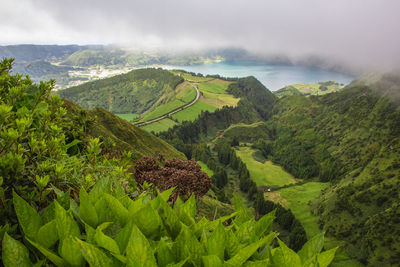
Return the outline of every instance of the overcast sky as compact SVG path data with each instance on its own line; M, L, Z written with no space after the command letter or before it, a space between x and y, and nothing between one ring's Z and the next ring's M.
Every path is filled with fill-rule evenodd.
M129 1L117 0L2 0L0 11L0 44L17 44L24 43L47 44L119 44L149 48L153 47L187 49L194 49L220 47L241 47L254 52L267 54L276 53L283 53L293 57L313 54L329 56L339 60L350 60L363 64L394 66L400 64L400 0L215 0L133 0Z

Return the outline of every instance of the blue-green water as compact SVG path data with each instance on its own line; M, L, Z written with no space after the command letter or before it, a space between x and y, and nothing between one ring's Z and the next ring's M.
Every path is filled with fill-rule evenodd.
M326 71L318 69L310 68L299 66L275 65L240 64L235 63L221 62L222 63L185 66L169 66L168 69L182 69L190 72L201 73L204 75L215 74L226 77L239 77L254 76L268 88L273 91L280 89L287 85L302 83L313 83L323 81L332 80L340 83L347 84L355 78L352 76L338 73L330 71Z

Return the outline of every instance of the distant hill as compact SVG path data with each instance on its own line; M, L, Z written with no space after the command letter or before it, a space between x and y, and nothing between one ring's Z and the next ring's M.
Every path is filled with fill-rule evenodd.
M133 152L133 160L135 160L145 156L157 157L158 153L162 154L166 159L173 158L186 159L186 157L180 152L164 141L124 120L113 114L103 109L98 108L88 111L85 110L73 103L68 101L65 101L64 105L68 111L68 115L75 123L77 127L84 127L85 132L88 136L93 138L98 137L103 143L103 148L104 152L114 155L122 154L123 151L129 151Z
M28 62L40 60L51 61L58 61L64 59L75 52L84 49L86 49L90 46L66 45L42 45L24 44L18 45L0 46L0 58L14 58L16 62Z
M298 95L306 95L304 96L313 95L322 95L330 93L339 91L344 88L344 85L333 81L325 81L323 82L314 83L306 84L297 84L285 86L285 87L273 92L274 94L280 98L284 96L297 94Z
M320 225L327 234L346 241L349 254L365 263L372 265L385 264L390 265L400 260L395 251L400 241L393 238L393 234L400 231L398 217L400 210L399 196L400 186L400 108L400 75L388 74L358 79L341 91L317 97L307 97L296 95L283 98L274 106L274 115L271 120L276 129L276 137L273 143L273 156L277 162L293 173L303 174L307 177L318 175L320 180L333 183L317 200L312 203L316 213L320 215ZM303 167L296 169L294 162L303 162Z
M86 83L81 85L58 91L59 95L81 106L86 109L91 109L99 107L114 113L132 113L141 114L143 113L175 98L175 87L183 81L183 79L165 70L148 68L150 69L142 69L134 70L128 73L119 75L109 78Z
M236 108L223 108L212 113L206 112L193 122L187 122L158 134L190 157L202 145L212 146L219 142L245 142L264 157L281 166L304 184L318 181L327 188L319 192L301 208L308 211L308 221L312 216L316 221L314 231L323 231L334 239L344 241L343 246L347 254L365 264L373 266L387 266L394 265L400 261L397 251L400 241L397 237L400 232L399 216L400 211L400 74L368 75L354 81L340 91L321 95L313 95L293 94L279 99L257 83L254 78L239 79L237 83L231 83L229 91L242 96ZM225 194L233 189L227 188Z

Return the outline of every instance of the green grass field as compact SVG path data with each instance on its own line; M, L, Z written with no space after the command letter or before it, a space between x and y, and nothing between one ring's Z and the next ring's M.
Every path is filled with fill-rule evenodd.
M168 118L166 118L162 120L142 127L140 127L144 130L148 132L152 132L153 131L156 133L168 130L169 128L174 126L177 123L172 120Z
M152 111L147 113L142 117L141 121L148 121L157 118L166 114L169 112L181 107L187 103L185 103L180 100L176 99L175 100L159 106L155 109Z
M239 101L240 99L241 98L236 98L233 96L229 94L211 93L213 92L202 91L203 98L202 99L204 102L210 105L220 108L224 106L231 106L235 107Z
M217 107L210 105L206 103L201 99L193 105L188 108L173 115L172 116L172 117L180 122L185 121L193 121L200 115L202 111L206 111L206 110L211 112L216 111Z
M194 76L188 73L183 72L178 70L171 70L170 72L174 73L172 74L178 75L182 77L187 81L192 82L204 82L209 81L214 79L215 78L206 77L202 77Z
M125 120L130 121L137 118L140 115L133 113L126 113L122 114L114 114L121 118Z
M321 232L318 226L318 216L312 214L308 202L318 197L322 190L328 187L330 183L313 182L309 182L301 185L296 185L281 189L279 191L270 193L280 193L281 200L275 199L275 201L286 204L285 207L290 209L303 226L306 232L308 239ZM344 249L339 249L337 253L334 262L330 265L333 267L361 267L364 266L355 260L351 260ZM331 237L326 237L324 248L329 249L338 246L342 246L343 243ZM266 191L265 195L267 199L269 199L268 194L271 194Z
M208 174L209 178L210 177L215 173L210 169L209 169L207 165L201 161L197 161L197 163L201 166L202 170L203 171Z
M217 83L209 82L205 82L198 85L200 91L205 91L213 93L222 94L226 93L229 83Z
M147 113L145 113L141 120L142 121L148 121L150 120L164 115L193 101L196 97L196 91L189 83L187 87L179 91L177 95L176 94L176 99L165 104L159 106L153 110Z
M271 161L267 161L264 163L259 162L254 159L252 155L256 150L249 147L240 147L236 149L236 153L247 166L248 170L249 170L251 179L259 186L264 185L275 185L282 186L288 184L295 183L295 180L292 175L283 170L283 168L277 165L274 165Z
M308 239L319 233L320 231L318 227L318 217L311 214L310 208L307 203L311 200L315 199L320 194L322 190L329 186L329 183L313 182L309 182L304 184L285 188L279 190L282 198L286 199L289 203L289 207L298 220L299 219L306 231Z

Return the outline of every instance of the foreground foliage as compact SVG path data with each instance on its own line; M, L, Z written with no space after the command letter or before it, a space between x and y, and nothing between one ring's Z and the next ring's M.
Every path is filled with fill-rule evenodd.
M211 222L204 218L196 218L196 203L194 195L185 202L178 199L172 208L167 202L173 189L154 194L151 187L146 187L145 191L132 200L118 183L109 179L101 179L88 194L83 187L79 194L79 204L67 194L61 194L60 197L39 213L22 198L13 192L13 202L20 227L24 235L25 245L6 234L3 240L3 262L5 266L31 266L33 260L40 265L50 262L57 266L85 266L86 262L91 266L244 266L328 266L333 259L337 248L320 253L323 246L323 236L319 235L307 242L297 254L286 246L271 229L274 218L274 212L268 214L257 221L247 215L246 208L239 200L235 200L236 213ZM280 245L274 248L275 242ZM229 227L223 225L229 223Z

